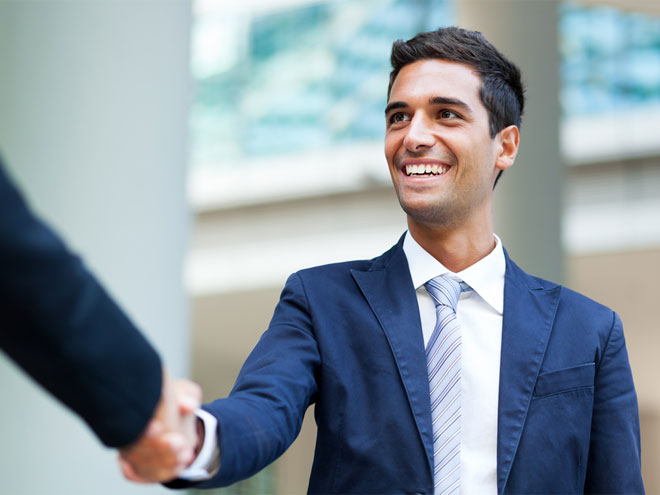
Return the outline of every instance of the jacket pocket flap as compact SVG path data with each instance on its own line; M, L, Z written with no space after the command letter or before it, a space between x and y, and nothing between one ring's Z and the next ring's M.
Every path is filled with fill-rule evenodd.
M589 363L573 367L543 373L538 376L534 392L534 396L543 396L555 394L581 388L590 387L594 386L595 368L595 363Z

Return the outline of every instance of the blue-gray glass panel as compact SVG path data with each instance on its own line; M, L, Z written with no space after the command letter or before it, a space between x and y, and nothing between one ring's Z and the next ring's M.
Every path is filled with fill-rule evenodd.
M226 48L235 52L229 57L218 48L218 55L233 60L229 67L194 75L196 90L191 115L191 143L192 163L230 167L240 158L252 159L274 155L329 148L337 144L382 139L391 44L397 38L407 39L418 32L451 24L454 18L451 0L362 0L318 3L268 13L236 16L244 28L236 31L238 38ZM214 20L211 16L205 19L195 18L194 30L214 30ZM228 20L217 16L217 29L222 29Z
M660 18L634 13L625 13L609 7L588 7L572 3L561 4L559 29L560 41L562 93L561 98L563 115L567 117L603 113L620 112L629 107L660 102Z

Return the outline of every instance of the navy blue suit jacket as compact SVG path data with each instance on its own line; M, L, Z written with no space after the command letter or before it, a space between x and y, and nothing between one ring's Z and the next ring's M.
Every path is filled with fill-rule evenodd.
M417 301L401 242L375 260L328 265L300 271L288 278L270 325L242 368L230 397L204 406L219 419L220 472L213 479L197 485L203 487L226 485L251 475L278 457L298 435L305 409L314 403L318 434L309 488L310 493L433 493L432 427L425 355ZM620 320L614 312L574 292L525 273L507 257L498 416L497 478L498 493L642 493L637 403Z
M150 419L160 397L162 372L159 357L155 351L76 256L72 254L54 232L33 215L18 191L5 174L0 163L0 348L38 382L84 419L105 445L116 447L128 445L138 438Z

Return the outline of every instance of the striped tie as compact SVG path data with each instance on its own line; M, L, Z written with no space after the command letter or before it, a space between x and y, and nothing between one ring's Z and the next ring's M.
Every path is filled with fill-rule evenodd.
M433 333L426 347L426 355L429 378L432 420L433 428L434 488L436 495L454 493L458 493L460 486L461 405L461 329L456 317L456 306L462 290L470 290L466 284L442 275L428 281L424 286L435 301L437 319Z

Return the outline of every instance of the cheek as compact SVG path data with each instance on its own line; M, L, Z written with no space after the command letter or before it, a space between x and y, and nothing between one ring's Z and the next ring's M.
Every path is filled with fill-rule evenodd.
M395 134L386 134L384 142L384 148L385 156L388 162L388 164L392 165L396 154L399 149L401 145L401 138Z
M470 168L474 175L481 175L487 172L489 172L494 164L494 155L492 152L492 147L490 142L485 141L483 142L475 142L467 143L464 148L464 155L471 165Z

